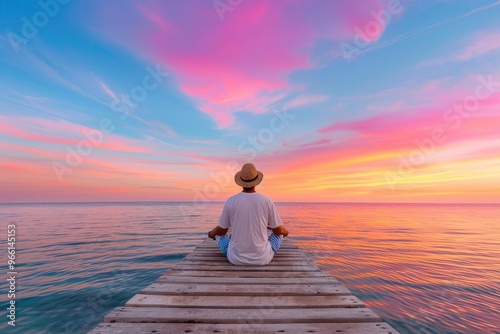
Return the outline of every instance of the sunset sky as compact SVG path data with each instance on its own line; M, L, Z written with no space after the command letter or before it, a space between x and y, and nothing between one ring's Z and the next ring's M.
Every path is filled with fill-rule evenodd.
M246 162L253 162L265 176L259 190L277 201L397 202L500 202L500 1L367 0L363 1L321 0L266 1L262 0L104 1L53 0L31 1L0 0L0 202L117 201L222 201L240 190L233 182L234 173Z

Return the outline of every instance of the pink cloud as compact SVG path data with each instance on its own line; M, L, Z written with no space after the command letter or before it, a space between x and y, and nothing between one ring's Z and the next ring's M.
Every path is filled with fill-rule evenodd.
M310 147L324 145L332 143L330 139L322 139L313 142L302 144L298 147Z
M259 157L259 163L273 175L270 182L274 190L278 192L296 191L300 188L307 193L323 187L363 189L371 193L370 187L386 189L384 173L388 171L397 171L400 157L408 157L411 152L421 149L421 145L429 145L434 129L441 129L446 139L442 142L433 142L433 153L428 155L415 173L421 173L422 177L430 182L446 182L437 175L445 175L451 179L475 179L462 173L464 164L468 166L475 166L484 172L485 178L489 176L494 165L498 163L498 125L500 121L500 115L497 111L500 104L500 93L493 93L486 99L481 101L478 108L459 118L457 113L445 115L454 102L450 102L453 91L443 91L435 97L434 103L412 108L403 108L396 112L375 115L360 120L336 123L318 130L319 140L315 135L314 140L300 144L287 145L269 155ZM277 180L294 178L295 189L283 189ZM459 87L455 92L456 102L471 94L464 94Z
M497 113L493 112L500 104L500 93L491 94L487 99L479 101L477 108L469 112L464 108L455 108L456 105L463 105L465 100L473 94L454 93L462 98L450 100L451 92L441 92L432 104L399 110L395 112L378 114L361 120L337 123L317 130L322 134L329 134L338 131L352 132L358 135L371 137L376 136L389 136L397 139L422 136L430 130L439 126L450 132L458 131L462 134L480 129L482 134L486 135L489 130L494 131L491 123L500 117Z
M0 164L0 170L2 171L1 176L2 181L13 180L19 180L19 175L25 174L29 173L31 175L40 173L37 163L26 164L26 160L21 161L14 159L3 158Z
M89 133L98 138L96 133L101 130L94 129L81 125L60 120L51 120L29 117L12 117L0 115L0 134L7 135L10 137L23 139L35 142L41 142L54 144L75 146L84 141L89 141L85 133ZM131 139L108 133L102 133L102 142L94 145L95 147L113 151L136 152L150 152L140 141Z
M453 53L443 57L424 61L416 66L421 67L441 65L450 62L458 63L468 61L500 48L500 31L483 31L483 32L472 34L461 41L461 45L454 47L459 50L453 52Z
M22 151L41 156L48 158L59 159L63 158L62 154L57 154L49 152L45 150L42 150L34 148L17 145L10 144L6 143L0 143L0 148L2 148L13 151Z
M13 137L42 142L48 142L58 144L63 144L72 145L76 143L73 139L63 138L48 135L49 131L51 131L44 126L50 121L40 119L26 118L16 118L4 116L0 116L0 133L4 135L8 135ZM68 128L61 127L62 123L55 123L52 129L55 131L63 129L67 133ZM69 126L72 125L68 123Z
M470 37L469 40L468 45L454 55L453 54L452 60L457 61L466 61L474 58L498 48L500 48L500 32L483 32L483 33Z
M310 67L309 58L311 50L318 39L351 40L355 34L354 27L363 28L365 24L373 19L371 12L384 8L385 1L371 0L361 3L350 1L259 1L245 2L225 14L222 22L211 2L204 2L184 0L173 5L169 2L139 2L125 10L120 2L120 10L115 10L114 4L106 3L108 7L100 10L102 15L97 24L100 32L104 32L111 39L152 62L158 62L173 72L182 91L194 99L200 109L213 117L219 127L226 127L233 122L235 112L244 110L255 113L264 112L280 93L299 88L288 85L287 76L292 70ZM255 98L269 102L259 105L254 105ZM378 36L372 36L374 41L380 37L383 28Z

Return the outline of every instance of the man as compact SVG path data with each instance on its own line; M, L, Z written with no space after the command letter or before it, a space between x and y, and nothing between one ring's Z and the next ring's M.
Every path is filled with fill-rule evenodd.
M269 263L279 248L284 237L288 236L288 231L280 224L282 223L274 204L271 199L256 192L255 187L263 180L263 175L252 163L247 163L235 175L235 183L243 187L243 191L229 198L226 202L218 224L212 231L208 232L209 237L216 240L223 254L227 256L229 262L235 265L265 265ZM268 225L273 232L268 239L267 233ZM226 234L231 226L231 234L228 238Z

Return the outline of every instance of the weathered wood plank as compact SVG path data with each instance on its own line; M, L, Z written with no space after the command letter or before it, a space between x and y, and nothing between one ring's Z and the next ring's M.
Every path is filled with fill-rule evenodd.
M209 258L217 260L218 259L226 259L228 258L221 253L217 254L196 253L192 253L192 254L186 256L185 259L194 258ZM273 260L291 260L298 259L296 260L305 259L312 260L312 258L305 256L302 254L293 255L281 254L276 254L278 255L274 255Z
M284 333L288 334L319 333L375 334L398 334L388 323L378 322L380 323L296 323L290 324L286 323L274 324L219 324L189 323L101 323L92 331L88 334L149 334L194 333L244 334L255 333Z
M236 270L234 271L213 271L208 269L202 270L181 270L175 267L167 271L165 275L172 276L187 276L210 277L229 277L252 278L259 277L278 278L289 278L312 277L329 277L331 276L321 271L249 271Z
M222 251L218 248L204 248L202 249L195 249L188 254L192 254L200 252L208 252L219 253ZM297 253L305 254L304 252L299 249L284 249L280 248L277 253L278 254L287 252L290 253L299 254Z
M218 255L192 254L194 255L189 255L184 258L188 260L194 259L208 261L220 261L222 260L227 261L227 257L222 254ZM285 261L304 260L308 260L313 261L313 259L309 257L305 256L285 256L275 255L272 261Z
M199 252L194 252L187 255L187 256L191 256L208 257L206 256L212 257L210 256L217 257L225 257L225 255L223 255L221 251L203 251ZM297 257L311 258L303 253L297 252L277 252L279 253L275 254L273 258L280 257L290 258Z
M221 253L214 254L198 253L193 253L186 256L185 259L212 259L216 261L222 259L227 259L227 257ZM292 255L278 254L273 257L273 261L280 260L311 260L313 259L308 256L306 256L302 254L296 255Z
M186 276L168 276L164 275L159 277L155 282L168 283L188 283L192 284L194 283L217 284L274 284L278 285L295 284L338 284L338 281L332 277L315 277L293 278L274 278L258 277L252 278L230 277L208 277Z
M218 248L220 247L205 247L203 248L197 248L191 251L190 253L203 252L218 252L222 251ZM280 247L279 251L278 249L278 253L283 252L292 252L290 253L304 252L300 249L292 248L283 248Z
M192 257L184 259L176 263L187 262L197 262L214 264L223 263L230 263L226 258L215 258L211 257L207 258L201 257ZM295 264L304 263L316 265L314 261L306 258L300 259L286 258L288 259L278 259L274 258L268 265L272 265L276 264L283 265L291 265Z
M213 241L209 244L205 244L203 243L196 247L195 250L200 249L217 249L219 248L218 244L214 241ZM289 243L283 242L280 247L280 249L286 249L301 250L297 246L291 243Z
M199 244L195 249L195 250L200 249L217 249L219 248L217 242L213 240L207 239L206 241ZM300 248L291 242L285 239L282 243L280 247L280 249L296 249L300 250Z
M198 265L190 264L186 264L178 263L170 270L204 270L208 269L216 271L319 271L319 268L317 266L307 265L300 265L278 266L274 265L258 266L245 266L223 265L213 265L209 266L197 264Z
M376 322L381 320L374 312L367 308L312 308L271 309L234 309L230 311L224 309L206 308L134 307L118 307L105 316L105 322L149 322L166 323L170 322L211 323L215 324L220 323L235 324L240 323L253 323L257 325L265 323L298 323L321 322Z
M194 251L199 250L212 250L219 249L219 247L214 241L214 244L209 246L200 246L195 248ZM286 250L301 251L298 247L294 246L284 245L283 244L280 246L280 250Z
M161 294L165 295L182 294L196 295L243 296L267 296L271 295L275 296L294 295L333 295L350 294L350 291L342 285L338 284L316 285L292 285L280 286L264 284L250 284L246 285L236 284L225 284L221 285L207 284L162 283L153 283L141 291L142 294Z
M214 241L208 238L155 282L130 299L124 307L119 307L110 312L101 323L90 334L129 334L190 332L195 333L213 332L222 333L290 333L319 332L328 333L343 332L353 334L398 334L393 328L385 323L335 279L323 271L288 238L284 240L282 246L271 263L265 266L235 266L229 263Z
M213 267L214 265L221 266L235 266L226 260L214 261L210 261L190 259L185 259L176 263L179 265L191 265L204 266ZM290 265L299 266L313 266L317 265L312 261L308 260L297 260L295 261L273 261L267 265L270 266L292 266Z
M292 251L280 250L274 255L277 256L290 256L288 257L295 256L304 256L305 254L299 251ZM213 256L220 255L223 253L219 250L203 250L201 251L195 251L190 254L203 255L209 255Z
M200 249L217 249L219 248L217 243L214 241L213 240L213 244L207 245L201 245L196 247L195 250ZM280 249L287 249L300 250L298 247L292 244L282 243L280 247Z
M186 257L180 261L176 263L178 263L184 260L189 261L196 261L213 262L211 263L220 262L229 262L227 258L224 256L219 257L213 256L202 256L192 255L194 256ZM317 265L315 261L313 259L306 257L274 257L271 262L270 264L276 262L290 262L290 264L293 264L293 262L304 261L308 261L313 264Z
M344 296L279 296L275 297L263 296L199 296L185 295L181 296L175 295L155 295L137 294L128 301L125 306L132 307L194 307L223 308L227 309L240 308L307 308L330 307L364 307L364 303L354 296L350 295Z
M218 248L199 248L201 249L196 249L191 252L191 253L206 252L220 252L222 251ZM299 249L286 249L280 248L277 253L287 253L298 254L300 253L305 254Z
M223 260L227 262L228 262L227 257L221 254L220 256L218 255L198 254L194 254L192 255L184 258L183 260L194 260L215 261L219 261ZM284 261L310 261L314 264L314 259L309 257L298 255L300 256L293 256L283 255L281 256L275 255L271 261L283 262Z
M197 245L195 249L204 248L217 248L218 246L217 242L213 239L207 238L202 242L198 245ZM287 238L285 238L282 242L280 248L300 249L299 248L298 246L297 246L291 241Z

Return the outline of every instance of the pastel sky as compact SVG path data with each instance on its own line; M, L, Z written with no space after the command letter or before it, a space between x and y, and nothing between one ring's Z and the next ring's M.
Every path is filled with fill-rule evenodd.
M222 201L240 190L233 182L234 173L246 162L253 162L265 176L259 190L277 201L395 202L500 202L500 1L367 0L363 1L323 0L224 0L142 1L56 0L30 1L0 0L0 202L107 201Z

